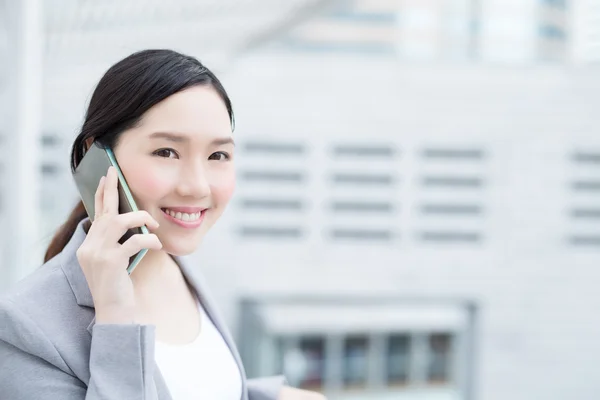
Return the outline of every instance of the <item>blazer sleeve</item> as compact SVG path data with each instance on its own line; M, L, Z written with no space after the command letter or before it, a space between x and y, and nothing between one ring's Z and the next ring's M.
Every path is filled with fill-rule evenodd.
M41 329L12 303L5 301L0 303L0 392L3 398L14 400L26 400L30 399L47 400L61 399L66 400L94 400L125 399L142 400L157 399L153 379L154 339L154 327L139 325L107 325L99 324L93 327L90 354L90 378L87 384L76 376Z
M277 400L282 387L287 384L285 377L281 375L279 376L267 377L251 379L247 381L248 394L249 400Z

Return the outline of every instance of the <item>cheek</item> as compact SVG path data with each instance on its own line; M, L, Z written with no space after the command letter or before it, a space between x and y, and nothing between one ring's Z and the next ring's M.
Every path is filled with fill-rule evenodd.
M161 198L164 194L170 190L169 181L163 174L150 168L136 167L127 171L125 175L129 185L133 193L142 203L157 198Z
M236 182L235 177L233 174L229 176L222 177L211 184L211 191L213 198L217 204L216 205L220 208L225 207L232 197L235 190Z

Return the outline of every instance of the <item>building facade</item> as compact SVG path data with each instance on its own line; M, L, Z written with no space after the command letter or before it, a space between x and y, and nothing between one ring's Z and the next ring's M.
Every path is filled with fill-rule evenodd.
M597 135L600 85L598 70L573 71L558 65L521 66L537 60L562 60L565 44L560 30L565 22L561 1L451 2L442 14L439 1L354 1L351 9L342 7L298 28L282 41L238 60L220 76L233 99L238 123L235 134L239 182L235 199L200 251L190 259L205 273L236 337L250 376L284 372L294 384L326 392L333 399L458 399L465 400L594 399L600 389L596 369L600 326L592 313L600 304L597 286L600 251L600 142ZM80 123L88 95L102 71L90 69L84 73L45 80L40 205L43 209L38 249L30 257L39 259L54 229L64 220L77 198L68 165L69 148ZM520 64L503 68L448 61L469 59ZM410 60L446 60L438 63L414 63Z

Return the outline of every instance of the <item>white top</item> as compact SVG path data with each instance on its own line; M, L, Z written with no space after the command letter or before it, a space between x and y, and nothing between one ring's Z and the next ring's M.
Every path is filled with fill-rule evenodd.
M240 400L242 396L242 384L240 372L236 362L226 343L221 335L205 312L202 306L198 302L201 318L201 331L198 337L191 343L183 345L172 345L156 341L155 358L161 373L174 400L192 400L205 399Z

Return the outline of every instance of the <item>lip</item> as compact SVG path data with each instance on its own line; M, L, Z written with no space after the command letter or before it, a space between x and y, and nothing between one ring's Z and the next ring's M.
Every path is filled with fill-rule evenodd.
M207 209L199 207L165 207L160 209L167 220L181 227L189 229L194 229L199 227L202 223L204 219ZM193 221L183 221L175 218L170 215L163 210L168 209L172 211L186 213L196 213L201 212L200 216L197 220Z
M201 212L207 209L203 207L161 207L161 209L168 209L177 212L188 213L188 214Z

